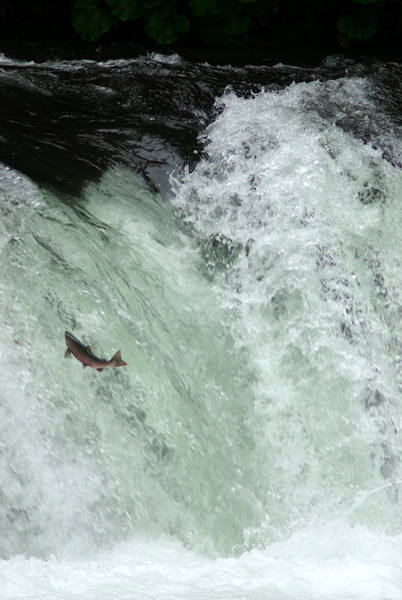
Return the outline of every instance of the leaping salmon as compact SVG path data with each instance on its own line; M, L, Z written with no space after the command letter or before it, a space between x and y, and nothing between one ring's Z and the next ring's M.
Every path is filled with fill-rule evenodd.
M91 367L101 372L105 367L118 367L127 365L128 364L121 359L121 349L108 361L97 357L93 354L91 345L85 347L80 341L67 331L65 331L65 339L67 346L67 350L64 357L67 358L72 354L83 364L83 368Z

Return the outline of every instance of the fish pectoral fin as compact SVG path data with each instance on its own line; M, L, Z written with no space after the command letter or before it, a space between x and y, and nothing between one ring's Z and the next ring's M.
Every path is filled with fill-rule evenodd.
M83 364L83 369L85 369L88 365Z
M86 348L89 352L93 353L93 350L91 345L87 345L89 346L86 346Z
M72 354L70 349L67 349L65 353L64 358L67 358Z
M100 368L96 369L97 371L102 372L103 370L103 368Z

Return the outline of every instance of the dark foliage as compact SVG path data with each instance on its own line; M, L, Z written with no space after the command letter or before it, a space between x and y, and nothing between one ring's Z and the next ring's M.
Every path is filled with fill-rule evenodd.
M167 45L180 41L187 43L240 47L250 44L265 44L271 39L275 40L275 46L281 45L279 36L283 35L283 46L291 45L292 36L299 46L304 41L314 40L318 43L333 40L345 47L371 39L381 30L392 31L399 39L400 26L398 22L402 22L402 0L160 0L0 0L0 40L12 37L14 27L31 30L32 37L43 38L76 36L85 41L108 40L117 31L137 42L147 37L158 44Z

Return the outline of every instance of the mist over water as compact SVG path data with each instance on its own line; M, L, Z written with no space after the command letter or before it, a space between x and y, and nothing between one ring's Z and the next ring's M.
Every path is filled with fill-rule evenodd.
M229 88L215 103L214 118L199 139L203 149L197 164L173 172L168 202L125 164L108 167L98 182L87 183L80 197L38 184L9 167L1 167L0 242L0 356L0 581L7 599L24 597L149 598L399 598L401 591L401 459L401 207L400 139L387 114L379 114L374 83L361 76L264 89L245 99ZM96 372L65 356L64 330L68 330L106 359L120 348L127 367Z

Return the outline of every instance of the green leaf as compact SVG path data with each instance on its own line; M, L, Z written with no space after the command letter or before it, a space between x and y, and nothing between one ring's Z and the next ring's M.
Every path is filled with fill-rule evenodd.
M145 11L143 3L139 0L106 0L108 4L111 8L111 13L116 17L122 21L126 21L136 19L142 15Z
M72 3L71 17L74 29L86 41L94 41L100 38L102 34L108 31L115 22L114 18L107 8L99 7L99 0L74 0Z
M219 8L217 0L188 0L188 3L191 13L196 16L203 16L209 14L215 14L219 13Z
M190 22L186 16L184 15L175 15L173 22L175 28L178 33L185 33L189 30L190 26Z
M159 44L167 45L176 42L180 33L186 33L190 27L190 23L188 19L185 15L179 15L175 14L175 7L173 3L164 2L161 8L157 8L146 16L145 26L145 30L148 36L153 39Z
M338 40L341 46L345 47L346 48L350 47L351 43L351 39L345 34L339 31L338 34Z
M224 32L231 36L235 36L240 35L244 33L250 29L252 22L250 18L246 16L238 16L234 15L229 17L226 22L223 28Z
M151 9L161 4L162 2L162 0L141 0L142 3L146 9Z
M271 13L275 13L276 9L276 0L275 3L268 3L264 0L255 0L257 1L251 4L247 4L244 8L247 14L253 18L266 17Z
M219 9L220 15L223 20L226 20L234 16L239 16L241 13L243 8L238 2L231 0L219 0Z
M343 16L338 19L337 26L339 31L345 34L350 38L353 38L361 40L370 38L376 32L378 25L378 20L372 13L365 12L355 16L348 14Z
M234 36L228 35L224 30L224 24L229 20L220 14L218 15L210 15L198 18L198 26L200 34L205 44L209 45L239 48L244 46L248 41L248 37L247 33Z

